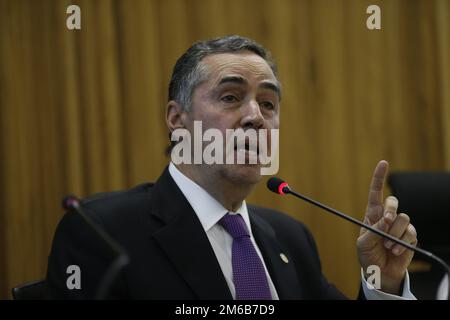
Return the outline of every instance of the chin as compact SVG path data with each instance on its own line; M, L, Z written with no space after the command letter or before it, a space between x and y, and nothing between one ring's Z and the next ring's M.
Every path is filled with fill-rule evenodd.
M225 168L227 178L237 184L247 184L251 185L256 184L262 179L261 172L261 165L243 165L235 164L233 165L226 165Z

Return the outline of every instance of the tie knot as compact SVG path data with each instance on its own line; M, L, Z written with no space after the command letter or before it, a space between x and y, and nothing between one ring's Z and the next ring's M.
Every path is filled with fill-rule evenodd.
M250 235L244 220L240 214L236 214L232 215L228 213L219 221L220 226L221 224L225 229L233 238L234 239L242 237L247 236L249 237Z

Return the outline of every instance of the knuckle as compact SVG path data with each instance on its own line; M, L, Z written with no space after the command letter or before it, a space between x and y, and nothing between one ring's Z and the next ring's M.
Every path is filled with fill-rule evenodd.
M361 241L361 236L357 239L356 244L357 248L360 248L362 244L361 242L362 240Z
M408 231L411 235L412 236L415 238L417 237L417 232L415 228L412 224L409 224L408 227Z
M363 241L362 237L360 237L357 239L356 246L358 250L362 250L365 246L365 241Z

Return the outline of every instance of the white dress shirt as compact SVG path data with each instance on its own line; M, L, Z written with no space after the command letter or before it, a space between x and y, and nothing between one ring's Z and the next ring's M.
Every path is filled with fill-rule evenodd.
M232 256L232 245L233 239L225 229L218 223L227 213L232 214L240 214L245 222L250 234L250 238L260 258L265 270L268 281L271 294L274 301L279 299L274 285L269 274L261 253L254 239L252 232L246 204L244 200L239 209L235 212L230 212L225 208L206 191L178 170L174 164L170 162L169 171L172 177L197 215L204 229L213 249L233 298L237 298L233 281Z
M410 290L409 274L406 272L404 281L403 290L402 296L395 295L384 292L375 288L369 283L365 279L362 268L361 269L362 287L365 296L367 300L417 300Z
M449 282L449 278L448 275L445 275L440 284L438 290L436 298L438 300L447 300Z
M237 298L233 281L232 258L232 245L233 239L225 229L218 223L227 213L232 214L240 214L245 222L249 231L251 240L261 260L264 267L273 299L278 300L279 298L274 285L269 274L261 253L254 239L245 200L236 212L230 212L225 208L205 190L193 181L187 177L171 162L169 166L169 172L177 185L189 203L198 217L210 242L233 298ZM385 299L383 300L404 299L416 299L409 290L409 278L407 273L404 283L403 297L388 294L375 289L365 280L362 273L363 290L366 298L370 300Z

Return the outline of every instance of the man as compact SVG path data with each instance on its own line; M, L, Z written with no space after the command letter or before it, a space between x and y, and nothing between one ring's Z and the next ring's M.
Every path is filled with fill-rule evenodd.
M208 164L170 163L155 184L145 184L130 190L103 195L83 201L84 210L125 249L131 261L110 289L111 298L151 299L345 299L344 295L328 282L322 274L318 253L311 235L303 224L282 213L245 204L245 199L261 178L261 164ZM204 130L215 128L225 135L226 129L240 129L247 130L278 129L281 93L275 65L266 51L252 40L236 35L194 44L181 56L175 66L169 88L169 101L166 108L166 123L171 134L180 129L194 134L194 121L201 121ZM111 260L104 245L86 227L77 214L69 213L62 220L57 229L49 261L47 281L54 298L92 298L107 267ZM412 252L391 243L385 243L379 236L362 229L357 244L359 259L364 272L371 265L379 266L381 273L381 290L369 288L363 271L361 298L376 299L414 298L409 291L407 268L413 256ZM397 214L398 200L389 196L383 204L382 191L388 168L387 162L382 161L376 166L370 190L365 222L409 243L417 244L416 233L406 214ZM67 284L69 265L77 265L81 271L81 288L69 290ZM247 148L244 152L247 160L252 151Z

